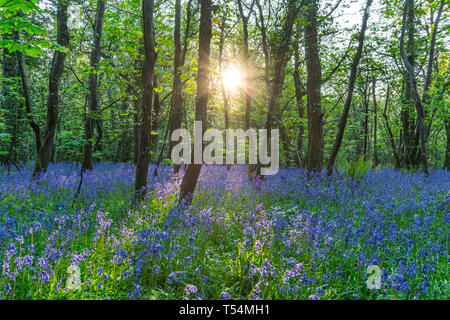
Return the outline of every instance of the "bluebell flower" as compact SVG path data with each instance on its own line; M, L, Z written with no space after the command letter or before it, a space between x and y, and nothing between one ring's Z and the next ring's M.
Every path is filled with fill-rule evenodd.
M231 298L230 294L228 292L224 291L222 293L221 291L220 297L224 300L230 300Z

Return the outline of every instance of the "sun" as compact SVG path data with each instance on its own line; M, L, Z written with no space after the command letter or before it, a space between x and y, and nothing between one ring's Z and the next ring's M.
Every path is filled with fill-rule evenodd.
M222 72L222 77L223 83L226 89L233 92L237 92L237 90L241 87L243 83L243 79L242 72L235 66L231 66Z

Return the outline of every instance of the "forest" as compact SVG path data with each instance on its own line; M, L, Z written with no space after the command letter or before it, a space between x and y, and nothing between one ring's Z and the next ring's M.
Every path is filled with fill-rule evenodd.
M450 25L450 2L441 0L10 0L0 1L0 299L13 300L132 300L429 300L449 298L450 149Z

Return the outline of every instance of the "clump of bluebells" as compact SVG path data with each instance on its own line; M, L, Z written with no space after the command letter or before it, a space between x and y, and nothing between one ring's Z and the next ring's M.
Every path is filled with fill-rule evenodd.
M328 178L320 174L309 176L299 169L281 169L278 175L256 182L247 177L245 167L204 166L192 206L184 207L178 205L178 194L182 173L174 175L170 167L160 167L158 177L148 176L150 189L144 202L136 206L131 205L134 171L131 165L100 164L84 176L83 187L73 207L71 201L79 183L78 168L70 164L53 164L39 180L31 181L31 166L15 173L0 169L0 299L311 299L447 299L450 293L447 285L449 256L448 245L450 214L450 172L436 169L427 177L421 174L405 174L391 169L371 170L358 181L336 175ZM380 287L370 288L372 274L367 272L369 266L378 266Z

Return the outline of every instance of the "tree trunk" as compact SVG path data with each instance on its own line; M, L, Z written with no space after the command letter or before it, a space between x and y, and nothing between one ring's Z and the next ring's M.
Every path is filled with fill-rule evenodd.
M264 77L266 85L267 90L270 91L270 57L267 42L267 34L266 27L263 10L259 0L256 0L256 5L258 9L259 17L259 25L257 20L257 23L261 31L262 43L262 48L264 56L265 62L265 67L264 69L265 73Z
M420 151L418 147L419 140L416 139L415 126L416 121L411 114L412 109L414 108L414 104L412 88L408 78L409 76L407 71L404 75L404 93L401 114L403 129L403 135L404 157L403 155L404 165L408 168L412 168L417 166L420 156ZM407 46L407 58L413 69L415 65L415 40L414 36L415 30L414 6L409 6L407 10L406 21L406 26L408 35Z
M317 18L318 4L318 0L306 0L307 9L306 14L307 24L304 28L305 52L307 71L307 102L308 124L308 150L306 167L310 171L321 171L323 163L323 150L324 146L323 127L323 115L321 109L321 89L322 75L320 59L318 48L318 23Z
M186 12L186 17L184 33L183 45L182 49L181 58L181 66L184 66L188 50L190 40L192 36L191 24L192 16L192 0L189 0L187 5Z
M376 80L374 77L373 82L372 92L373 98L373 103L374 119L373 117L374 125L374 130L373 149L374 167L378 166L379 161L378 156L377 141L378 119L377 120L378 114L378 110L376 96Z
M143 200L146 193L147 185L148 169L150 162L150 137L152 130L153 86L153 81L154 67L157 59L157 55L154 44L154 37L153 18L154 0L143 0L142 4L143 24L144 50L145 49L142 79L143 93L140 111L140 115L141 123L139 129L139 139L138 156L136 165L135 188L135 200Z
M423 103L425 106L430 103L428 94L432 79L433 65L437 64L435 54L436 40L438 31L438 27L443 10L445 2L446 1L442 0L441 1L438 11L437 16L433 24L433 28L432 37L430 45L428 62L425 83L422 98ZM431 130L431 126L433 122L433 117L430 117L427 128L427 132L426 136L428 140ZM436 108L435 106L433 113L435 112ZM444 87L444 93L445 91L446 84Z
M156 150L157 148L157 141L158 135L157 131L158 129L158 125L159 115L161 107L160 94L156 91L153 96L153 104L152 121L151 125L152 131L150 137L150 146L151 150ZM156 74L153 74L153 87L156 88L158 87L158 79Z
M39 150L41 147L41 134L39 125L35 122L32 113L31 104L31 100L29 90L22 58L22 52L17 52L18 67L22 85L22 93L24 98L25 110L27 119L33 131L35 139L35 151Z
M427 69L424 87L422 98L423 104L426 105L429 101L429 97L428 92L431 84L432 76L433 64L435 57L435 52L437 33L440 20L443 11L445 0L441 0L436 19L433 24L433 29L431 41L430 45Z
M448 119L445 120L446 136L447 143L446 146L446 150L444 167L445 169L450 170L450 120Z
M300 27L300 23L298 23L297 26L296 40L294 52L294 70L293 74L295 90L296 101L297 105L299 121L299 127L297 137L297 141L295 161L296 166L300 168L304 167L302 155L303 142L304 126L302 121L304 116L304 110L303 97L306 92L302 88L300 76L300 59L299 55L300 35L301 32Z
M132 137L130 134L130 122L127 117L118 123L120 123L119 127L120 133L119 138L116 155L116 161L122 163L129 163L131 159L132 151ZM128 99L123 102L120 109L118 109L119 114L125 114L129 107L129 103Z
M276 42L274 45L274 61L272 73L273 77L270 81L269 95L265 128L269 133L271 129L275 129L275 125L280 121L281 113L279 101L283 90L287 64L290 58L290 44L291 36L295 20L298 14L299 8L297 5L298 1L290 0L288 3L287 10L284 22L282 36L281 40ZM261 167L259 163L258 165L248 165L248 174L250 177L259 176Z
M10 168L11 164L16 163L15 154L15 150L17 149L18 121L18 115L19 109L14 87L15 83L15 79L18 75L16 59L16 54L10 53L8 49L4 48L3 53L2 65L3 69L3 77L4 79L2 84L3 104L6 110L6 117L5 121L6 129L9 135L9 146L5 157L0 157L2 162L8 165L8 169ZM4 40L9 40L18 41L17 32L16 35L9 34L4 36Z
M274 44L273 56L275 61L272 72L273 78L269 80L269 65L268 52L266 46L265 37L263 37L263 42L264 54L266 59L265 70L266 68L265 76L269 94L265 129L269 131L275 128L276 123L280 120L281 115L279 101L283 90L287 63L290 58L290 41L293 28L300 7L296 6L298 2L294 0L289 0L283 27L282 38ZM259 176L261 167L258 163L258 165L248 165L248 175L251 177ZM261 30L265 30L264 22L262 13L262 9L258 1L255 2L260 11L261 27L260 25Z
M242 0L238 0L238 6L243 26L243 33L244 37L243 42L244 62L243 66L244 70L244 81L245 101L246 105L245 112L245 122L244 120L246 130L250 128L251 99L250 91L251 89L250 79L251 79L250 75L249 62L250 58L249 51L249 42L248 23L250 16L252 13L255 0L253 0L249 11L248 15L245 15L242 5Z
M361 32L360 30L359 36L358 43L359 41L357 52L353 58L351 67L349 80L347 97L343 112L339 122L339 126L337 136L331 152L330 158L327 165L327 176L331 175L336 158L342 143L344 133L352 100L353 93L359 62L361 58L364 43L365 33L367 27L367 23L369 16L369 9L372 3L372 0L367 0L362 21Z
M97 135L95 140L94 149L94 153L99 152L101 151L102 147L103 129L102 130L103 124L102 124L103 122L100 116L95 121L95 125L97 129Z
M134 120L133 129L133 133L134 141L133 139L134 146L133 163L136 167L139 151L139 140L140 142L139 135L140 128L139 121L140 100L140 99L135 97L133 100L133 106L134 114L133 116Z
M270 58L267 41L267 33L265 20L263 10L259 0L255 1L259 14L259 23L257 23L261 32L262 39L261 40L262 44L262 48L265 61L264 70L264 77L266 86L267 94L271 94L272 90L271 89L271 80L270 71L271 67ZM258 175L259 165L252 165L252 164L248 166L248 176L252 178Z
M172 133L177 129L181 128L182 116L182 102L183 104L182 95L181 68L182 68L181 61L181 0L176 0L175 9L175 17L174 40L174 63L173 86L171 105L170 119L169 127L170 125L169 142L169 158L176 143L171 140ZM174 173L178 172L180 167L179 165L174 165Z
M98 77L97 73L101 52L101 42L106 0L98 0L93 32L94 39L91 53L90 62L91 71L89 75L89 109L85 125L85 137L86 143L84 151L82 166L82 170L93 170L93 145L94 131L96 120L98 117Z
M49 93L47 103L47 112L46 129L43 137L41 146L37 153L36 163L33 172L33 177L35 177L46 172L51 156L51 151L55 134L56 127L58 119L59 89L66 56L66 52L56 51L54 54L49 80ZM70 37L67 25L68 16L67 12L68 6L68 2L64 0L59 0L57 6L57 44L66 48L69 46Z
M197 88L196 105L195 120L202 122L204 131L207 123L207 110L209 90L210 56L210 47L212 35L211 12L211 0L201 0L201 10L199 34L199 52L197 78ZM190 164L187 168L180 189L180 203L187 205L191 204L202 166L202 164Z
M394 136L390 127L388 115L387 113L389 104L390 92L390 86L388 82L386 97L384 110L383 112L383 116L388 134L389 139L392 150L394 156L396 168L399 168L401 164L401 161L398 154L394 138Z
M221 23L220 27L220 31L219 54L218 60L219 68L219 74L222 74L223 70L223 54L225 35L226 20L227 18L226 13L224 13ZM220 77L220 84L223 101L224 115L225 129L230 129L229 118L229 105L228 98L225 86L222 77ZM227 164L227 170L231 170L231 165ZM226 140L224 140L224 145L226 145Z
M369 118L369 104L367 90L368 92L367 83L365 83L364 86L363 96L364 116L364 145L363 154L365 159L367 159L369 136L369 124L368 126Z
M269 101L265 128L268 130L273 129L276 121L279 121L280 113L280 108L279 101L284 85L286 67L290 57L289 53L290 45L290 40L295 20L299 9L296 5L298 1L290 0L288 4L283 31L283 36L280 42L275 44L274 53L275 60L273 72L273 79L271 79L271 88L269 96Z
M409 26L408 30L411 34L411 28L413 28L414 14L414 0L406 0L405 3L403 13L403 19L400 43L400 52L407 74L407 78L411 95L415 105L418 119L418 134L420 137L421 151L420 155L423 171L428 176L428 166L426 142L425 121L425 113L420 96L418 95L417 84L414 72L414 68L404 50L404 42L407 20ZM407 12L408 14L408 20L407 17Z
M290 166L290 162L289 155L290 151L289 147L290 145L290 141L287 134L287 131L283 123L281 123L278 125L279 129L279 133L281 141L282 146L282 150L279 150L284 153L284 158L285 160L284 165L288 167Z
M188 1L186 24L184 35L184 47L181 46L181 0L176 0L175 7L175 16L174 39L174 62L173 85L170 114L169 119L169 149L168 154L170 158L172 151L176 143L171 141L172 133L177 129L181 128L183 112L183 107L182 84L181 78L182 70L187 52L188 42L190 34L191 8L191 4L192 0ZM180 165L174 165L174 173L177 173L180 169Z

